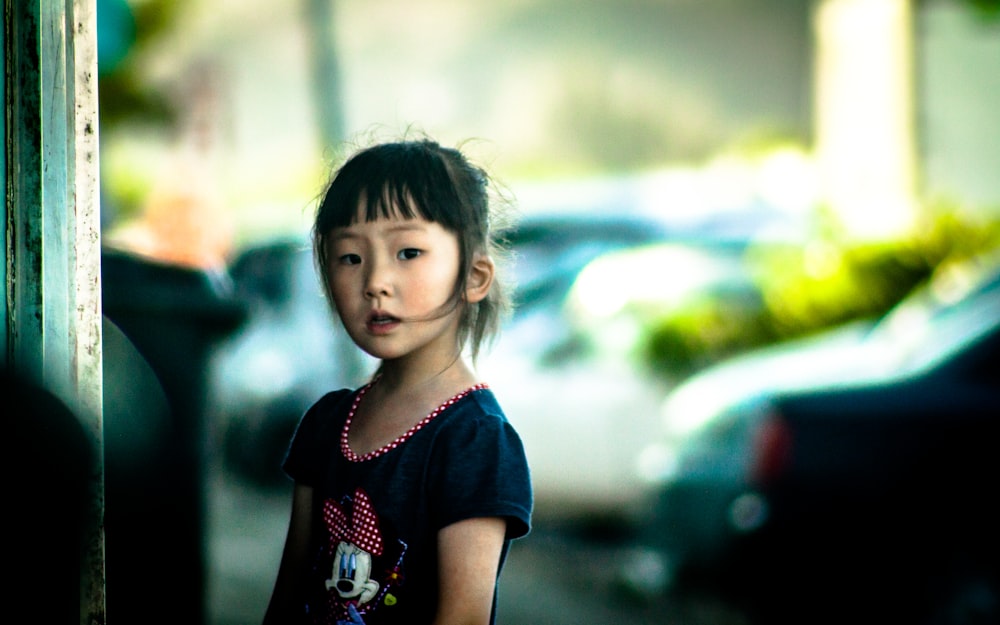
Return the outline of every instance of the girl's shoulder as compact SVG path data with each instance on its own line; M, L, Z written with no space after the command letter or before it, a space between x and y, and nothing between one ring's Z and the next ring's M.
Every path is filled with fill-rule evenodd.
M306 414L314 414L316 417L325 419L334 417L341 413L346 414L345 404L349 410L351 399L356 393L357 389L343 388L328 392L319 398L308 410Z
M474 434L481 439L499 436L504 437L513 436L517 438L517 434L492 390L487 385L478 385L443 410L435 420L440 430L451 433L462 432Z
M339 405L347 401L352 396L357 393L358 389L342 388L341 389L330 391L321 396L313 405L309 410L329 410L334 409Z
M326 393L310 406L302 417L298 428L300 432L308 430L313 437L324 432L335 433L345 420L352 403L352 398L356 395L357 389L343 388Z
M506 416L496 396L492 390L487 384L483 383L475 386L469 393L471 401L469 403L475 406L475 409L486 415L497 417L506 422Z
M439 406L436 412L449 416L460 415L465 417L476 415L492 419L498 418L505 421L506 417L495 395L488 385L484 383L478 383L457 394Z

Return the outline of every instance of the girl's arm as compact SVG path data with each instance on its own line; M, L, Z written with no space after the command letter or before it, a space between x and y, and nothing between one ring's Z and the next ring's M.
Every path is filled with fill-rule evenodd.
M271 598L263 621L264 625L268 625L293 622L293 617L300 606L296 606L297 591L299 587L299 579L306 566L307 552L312 529L312 519L313 491L312 487L296 483L294 490L289 525L282 556Z
M500 557L506 530L506 521L501 518L476 518L458 522L441 529L439 533L440 589L439 609L433 625L484 625L489 623Z

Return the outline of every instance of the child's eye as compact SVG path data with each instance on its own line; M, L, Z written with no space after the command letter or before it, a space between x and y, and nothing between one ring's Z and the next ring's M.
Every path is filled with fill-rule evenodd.
M400 260L410 260L415 258L421 254L421 250L414 248L404 248L398 252L397 257Z
M361 263L361 257L357 254L344 254L339 257L339 263L345 265L355 265Z

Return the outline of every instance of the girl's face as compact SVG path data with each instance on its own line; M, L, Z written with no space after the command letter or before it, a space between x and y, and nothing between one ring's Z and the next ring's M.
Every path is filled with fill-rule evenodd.
M405 219L395 214L391 217L368 222L362 219L351 225L331 231L329 239L328 269L329 289L345 329L357 345L376 358L390 360L418 353L453 358L458 347L457 330L461 306L453 305L452 296L459 274L459 244L457 236L437 223L420 218Z

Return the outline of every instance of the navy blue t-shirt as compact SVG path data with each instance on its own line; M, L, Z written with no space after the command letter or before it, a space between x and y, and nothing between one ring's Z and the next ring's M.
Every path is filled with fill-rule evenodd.
M314 562L303 597L306 622L334 625L339 620L348 620L347 605L353 604L367 625L398 623L416 625L432 622L438 602L437 535L441 528L461 520L480 517L504 517L508 525L500 562L501 567L511 540L529 532L532 498L529 470L521 440L504 415L492 392L481 384L443 405L398 443L359 458L346 445L346 420L368 387L355 391L345 389L326 394L305 413L296 431L283 466L291 479L314 488Z

